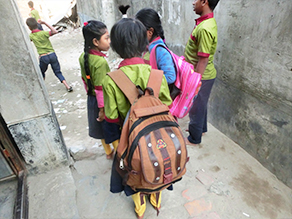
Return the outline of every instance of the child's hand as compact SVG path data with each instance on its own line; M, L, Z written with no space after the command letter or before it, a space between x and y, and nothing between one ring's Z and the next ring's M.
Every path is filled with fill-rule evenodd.
M98 122L102 122L105 118L105 114L103 108L100 108L99 111L99 117L97 119Z
M43 23L45 22L40 19L39 18L37 22L41 24L45 24Z

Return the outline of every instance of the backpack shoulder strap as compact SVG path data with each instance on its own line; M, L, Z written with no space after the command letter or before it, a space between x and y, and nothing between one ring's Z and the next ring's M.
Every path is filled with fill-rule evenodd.
M176 72L177 74L178 72L179 67L178 65L175 57L174 56L175 54L166 46L162 44L158 44L154 46L151 51L149 60L150 64L154 69L158 69L158 67L156 59L156 49L159 47L165 48L169 53L170 54L173 61Z
M163 75L163 71L161 70L152 69L148 80L147 87L151 87L152 88L154 92L154 96L158 98L159 96L160 89L162 81Z
M121 69L115 71L108 73L108 74L121 90L125 95L127 97L131 104L133 104L134 100L138 97L138 90L135 85L127 76Z

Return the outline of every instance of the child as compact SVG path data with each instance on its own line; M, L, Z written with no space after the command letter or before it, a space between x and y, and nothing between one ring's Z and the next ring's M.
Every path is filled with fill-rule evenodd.
M32 31L30 35L29 34L30 39L34 44L36 48L39 55L39 64L44 80L45 78L45 73L47 69L49 64L50 64L52 68L54 73L61 83L63 83L66 88L68 92L72 92L73 88L67 84L67 83L60 69L60 65L58 61L57 57L51 43L49 39L49 37L57 33L59 33L52 26L43 21L39 20L41 24L45 24L51 31L42 31L38 29L37 23L36 19L31 17L26 20L26 23L31 31Z
M30 14L28 15L31 17L35 18L37 22L39 20L40 20L39 12L35 9L34 8L34 4L31 0L30 2L29 0L28 5L31 10ZM38 24L38 28L39 30L43 30L42 26L39 22Z
M207 107L208 101L211 91L213 85L216 77L216 70L213 63L214 55L216 50L217 42L217 25L215 20L213 16L213 11L220 0L195 0L193 3L193 7L196 14L200 15L200 18L196 19L196 25L187 43L185 50L185 60L194 65L194 70L202 75L202 85L197 97L194 101L192 107L189 112L190 121L189 125L189 129L188 144L196 145L201 143L202 134L207 133Z
M154 46L158 45L162 45L166 47L166 45L164 42L165 37L164 36L164 32L162 27L160 18L157 12L154 10L150 8L144 8L139 11L136 15L136 19L137 19L143 23L147 30L147 37L150 44L148 48L149 52L151 53ZM172 58L171 54L168 52L166 48L162 47L157 47L155 53L156 51L156 60L157 66L159 70L163 70L168 84L169 85L170 93L172 93L173 89L173 83L175 82L176 78L176 72L175 65ZM148 56L144 56L145 59L150 59L146 57Z
M112 143L116 150L120 136L120 127L116 124L110 124L104 120L104 104L102 86L102 81L107 73L111 71L105 58L105 54L100 51L108 51L110 47L110 40L108 31L106 25L99 21L91 20L92 21L85 22L82 30L84 39L84 53L81 54L79 61L81 68L82 77L88 97L87 100L88 120L89 128L89 136L96 139L101 139L101 141L105 151L107 159L111 159L114 151L109 144Z
M145 50L148 43L146 30L144 26L140 21L130 18L124 18L117 22L112 28L110 36L112 41L111 45L112 49L120 55L124 60L120 63L119 67L129 78L135 85L139 85L142 89L146 88L151 69L151 65L145 64L145 60L141 58L142 54ZM124 120L128 111L130 108L130 103L126 97L110 77L106 76L103 83L103 88L105 104L105 119L110 122L120 122ZM131 195L135 204L135 211L139 219L143 218L146 208L146 204L145 195L139 192L135 193L129 186L123 186L122 179L115 169L115 162L112 169L110 192L114 193L118 193L124 190L124 191L127 196ZM160 100L167 105L171 105L172 101L170 97L166 79L163 77L159 95ZM155 209L159 210L161 206L161 192L151 194L150 201Z

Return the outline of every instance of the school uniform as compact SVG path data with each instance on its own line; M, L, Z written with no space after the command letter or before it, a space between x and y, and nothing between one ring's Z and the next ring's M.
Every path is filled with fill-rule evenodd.
M202 85L200 90L197 96L194 100L192 107L189 112L190 121L189 126L189 133L188 140L192 143L197 144L201 143L202 133L207 132L207 109L208 101L217 73L213 63L214 55L216 51L217 43L217 25L212 12L197 19L196 20L196 25L190 36L185 49L185 60L190 63L194 65L195 69L197 64L200 57L204 57L208 58L208 63L204 72L202 76Z
M60 81L61 82L65 79L61 71L59 62L56 54L49 39L51 35L51 31L43 31L36 29L34 31L33 29L29 36L31 41L33 42L36 48L39 55L39 65L43 76L45 79L45 73L47 69L49 64L50 64L55 75Z
M130 108L130 103L126 97L119 88L109 76L106 76L103 82L104 104L105 115L105 119L109 122L116 123L125 119L128 111ZM148 80L151 70L151 65L145 64L145 60L135 57L136 58L126 59L122 61L119 67L129 78L134 84L139 85L144 90L147 86ZM159 95L160 100L167 105L170 105L172 102L171 98L170 98L168 86L165 77L163 77Z
M130 108L130 103L126 97L110 77L106 76L103 82L103 88L105 104L104 106L105 108L106 120L110 122L119 122L123 121L126 117L127 113ZM146 89L151 70L151 65L145 64L145 60L135 57L136 58L126 59L122 61L119 67L129 78L134 84L139 85L142 89ZM117 161L115 157L113 164L111 176L110 191L113 193L118 193L124 191L127 196L137 193L128 186L123 184L123 180L115 168L115 166ZM159 98L164 104L169 105L172 103L170 96L166 79L163 77L159 94ZM136 201L141 201L141 204L146 203L141 195L141 200L138 196ZM135 202L136 202L135 196L132 196ZM160 200L160 195L159 197L154 197ZM168 189L172 189L171 185Z
M98 139L105 139L105 143L109 144L120 138L120 126L116 124L109 123L106 121L99 122L96 120L99 116L99 108L104 108L104 101L102 87L102 82L107 73L111 71L105 58L105 54L101 52L94 50L90 50L88 57L88 62L90 73L90 81L92 85L92 89L87 98L88 121L89 129L89 136ZM81 70L82 81L83 81L86 92L88 92L88 81L86 75L84 64L84 53L83 52L79 58Z
M106 76L103 83L103 88L105 104L105 108L106 120L110 122L122 122L126 117L127 113L130 108L130 103L126 97L110 77ZM151 65L145 64L145 60L140 58L134 57L136 58L126 59L122 61L119 67L128 77L134 84L138 85L144 90L147 86L147 85L151 70ZM124 191L127 196L131 195L133 200L135 204L135 211L138 216L142 216L146 209L146 203L145 194L132 190L131 187L123 184L123 178L119 174L116 169L117 163L116 165L117 160L115 155L112 167L110 186L110 191L113 193L119 193ZM171 105L172 101L170 97L168 86L166 79L163 77L160 89L159 98L161 101L167 105ZM161 204L161 192L157 192L150 195L150 201L154 208L159 212ZM173 189L172 185L167 188L171 191Z

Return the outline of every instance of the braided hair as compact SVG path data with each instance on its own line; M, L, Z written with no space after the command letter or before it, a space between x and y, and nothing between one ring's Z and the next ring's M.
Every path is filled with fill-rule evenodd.
M158 36L159 36L163 39L161 40L165 40L164 33L161 22L159 14L153 9L151 8L144 8L137 12L137 13L135 17L143 23L147 30L148 30L153 27L154 31L152 38L151 37L150 42L155 38Z
M107 28L105 24L99 21L94 20L90 20L90 21L84 23L84 25L82 29L82 31L84 39L84 65L85 71L87 78L87 84L88 88L87 91L87 95L91 94L92 92L93 87L90 78L90 72L88 59L89 55L89 50L94 48L93 39L95 38L98 40L100 40L101 36L105 34L107 30Z

